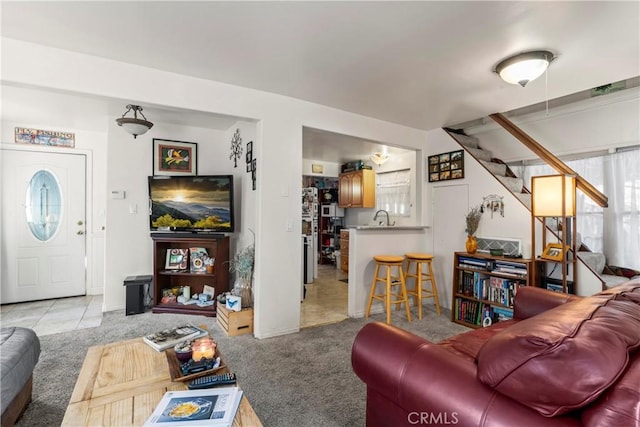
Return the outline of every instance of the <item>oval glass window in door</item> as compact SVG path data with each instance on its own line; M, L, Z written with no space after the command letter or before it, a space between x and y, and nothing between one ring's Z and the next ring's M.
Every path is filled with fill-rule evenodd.
M26 218L31 232L39 241L46 241L51 239L57 231L62 217L62 197L60 187L56 178L49 170L38 170L32 177L27 187L26 194Z

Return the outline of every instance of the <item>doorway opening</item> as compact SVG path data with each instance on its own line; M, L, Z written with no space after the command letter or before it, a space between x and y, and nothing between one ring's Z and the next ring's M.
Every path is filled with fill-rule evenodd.
M347 319L348 287L347 273L341 269L341 256L340 233L344 226L344 209L337 208L338 190L338 177L321 177L304 175L302 182L302 217L303 251L302 257L303 269L303 290L301 300L301 316L300 327L304 328L338 322Z

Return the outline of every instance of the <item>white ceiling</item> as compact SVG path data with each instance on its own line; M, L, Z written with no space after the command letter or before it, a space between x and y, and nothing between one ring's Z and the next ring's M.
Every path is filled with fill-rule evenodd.
M469 121L496 112L503 112L640 75L640 2L553 2L428 1L424 2L154 2L150 1L130 2L12 2L2 1L1 36L23 40L150 67L286 95L417 128L431 129ZM502 82L492 71L496 63L507 56L531 49L549 49L557 55L545 78L540 78L523 88Z

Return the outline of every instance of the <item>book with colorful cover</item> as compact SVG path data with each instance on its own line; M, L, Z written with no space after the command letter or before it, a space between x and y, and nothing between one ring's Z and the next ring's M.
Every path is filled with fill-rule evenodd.
M161 331L144 336L143 341L156 350L160 352L172 347L181 342L196 339L208 335L208 331L190 324L187 324L174 328Z
M145 423L143 427L170 426L204 426L231 427L243 396L243 391L235 386L195 390L167 391L151 415Z

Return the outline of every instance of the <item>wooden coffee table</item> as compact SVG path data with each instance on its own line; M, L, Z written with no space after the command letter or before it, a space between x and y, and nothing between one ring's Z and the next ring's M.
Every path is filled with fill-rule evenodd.
M187 390L187 382L172 382L166 355L162 352L157 352L139 338L108 344L90 347L82 367L62 423L63 426L142 426L151 414L166 392L173 390ZM262 424L247 399L244 395L233 424L234 427L261 427ZM216 372L223 373L226 368Z

